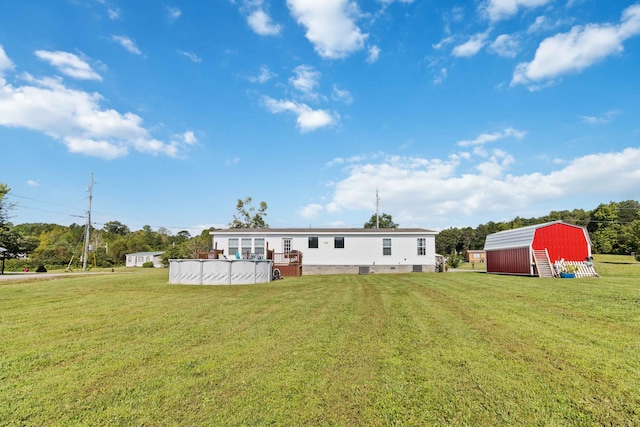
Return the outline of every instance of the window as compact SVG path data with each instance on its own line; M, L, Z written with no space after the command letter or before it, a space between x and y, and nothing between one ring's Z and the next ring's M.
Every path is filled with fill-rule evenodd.
M318 238L317 236L313 237L311 235L308 239L308 248L318 248Z
M249 256L252 252L252 239L250 238L242 238L241 241L241 256L244 258Z
M391 255L391 238L383 238L383 255Z
M288 253L291 252L291 240L290 238L287 238L283 239L283 251L284 253Z
M231 256L235 256L235 254L239 252L239 239L237 238L229 238L228 245L229 251L229 255Z
M422 256L426 255L426 239L424 238L418 238L417 241L417 255Z
M258 255L264 256L265 254L265 239L263 238L255 238L254 241L254 253Z
M344 237L335 237L334 240L334 248L339 248L343 249L345 246Z

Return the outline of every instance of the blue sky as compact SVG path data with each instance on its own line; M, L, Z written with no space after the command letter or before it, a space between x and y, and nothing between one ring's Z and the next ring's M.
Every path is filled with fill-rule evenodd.
M375 212L377 189L380 197L379 211L390 214L401 227L422 227L437 230L547 214L552 210L595 208L600 203L640 198L640 2L617 0L482 0L464 1L412 0L209 0L134 2L119 0L31 0L0 5L0 181L11 186L12 222L84 223L91 173L95 180L92 209L94 227L116 219L136 231L145 225L195 233L209 226L227 227L233 218L238 197L268 202L267 221L271 227L361 227Z

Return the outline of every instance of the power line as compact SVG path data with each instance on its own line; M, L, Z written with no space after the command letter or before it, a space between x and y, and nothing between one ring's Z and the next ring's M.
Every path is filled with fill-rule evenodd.
M82 218L86 218L86 215L81 215L71 214L67 212L63 212L46 209L38 208L24 205L18 202L12 205L17 208L31 210L48 213L73 217ZM7 197L11 197L19 199L29 200L42 203L51 205L52 203L38 199L19 195L10 192L5 195Z

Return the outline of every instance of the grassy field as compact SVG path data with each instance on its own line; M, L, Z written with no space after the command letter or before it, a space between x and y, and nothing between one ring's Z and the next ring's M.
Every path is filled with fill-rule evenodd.
M253 286L191 286L167 285L168 269L139 269L134 272L85 276L71 275L51 280L0 282L0 425L364 425L639 425L640 413L640 264L626 258L600 257L596 259L601 278L579 279L524 278L471 273L329 276L309 276Z

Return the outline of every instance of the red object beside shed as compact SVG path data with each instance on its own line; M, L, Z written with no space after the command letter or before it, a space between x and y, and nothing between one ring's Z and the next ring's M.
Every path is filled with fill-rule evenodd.
M553 263L560 260L581 262L591 256L591 244L587 230L583 227L569 224L559 221L555 221L516 229L502 231L487 236L485 241L486 261L486 271L490 273L524 275L538 275L535 270L534 251L547 250L549 261Z

